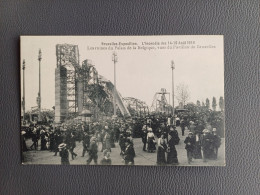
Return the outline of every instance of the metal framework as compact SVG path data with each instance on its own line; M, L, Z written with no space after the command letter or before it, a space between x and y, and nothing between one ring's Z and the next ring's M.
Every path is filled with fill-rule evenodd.
M166 96L168 93L169 97L169 101L170 103L170 93L166 91L167 90L163 88L162 87L161 92L159 92L155 93L152 104L151 109L152 112L163 113L169 113L167 114L171 113L171 107L172 109L171 105L168 102Z
M67 69L61 73L61 77L66 79L66 83L61 83L66 86L66 97L61 97L66 99L63 100L66 101L66 110L67 108L66 118L70 117L72 114L72 118L78 110L77 95L77 86L76 88L77 78L78 70L80 69L79 64L79 52L78 47L77 45L63 44L57 44L56 47L57 67L59 68L63 67L63 68Z
M121 112L125 116L130 116L129 112L123 103L122 98L118 92L114 90L114 85L103 77L99 75L91 60L84 60L81 67L79 64L79 51L77 45L65 44L57 44L56 47L57 67L55 71L55 120L58 124L62 122L69 118L74 118L79 114L85 109L87 109L94 113L98 110L98 106L93 100L93 90L96 90L96 85L102 85L104 90L107 95L106 101L112 102L114 100L118 106ZM98 93L94 92L96 96L94 100L99 100ZM92 94L92 101L90 98L90 94ZM94 89L89 87L94 85ZM112 95L114 91L115 95Z

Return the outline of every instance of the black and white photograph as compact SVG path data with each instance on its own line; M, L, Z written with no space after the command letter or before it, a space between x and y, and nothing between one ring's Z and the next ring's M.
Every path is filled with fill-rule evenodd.
M157 35L155 36L20 36L20 45L21 128L19 132L21 136L21 157L23 165L109 165L142 166L225 166L225 128L224 65L224 35Z

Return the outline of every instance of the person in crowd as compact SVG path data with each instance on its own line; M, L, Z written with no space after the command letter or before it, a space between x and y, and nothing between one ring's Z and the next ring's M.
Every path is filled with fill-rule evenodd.
M83 146L82 157L84 157L86 150L87 152L89 147L90 141L90 137L88 133L88 132L85 131L83 135L83 141L82 142Z
M201 136L199 131L195 131L195 143L193 151L193 158L196 159L202 159L201 146Z
M193 133L194 136L195 133L195 129L196 127L193 121L190 121L189 131Z
M120 130L119 124L117 123L116 122L114 127L115 137L115 142L119 142Z
M158 144L157 159L157 165L165 165L166 163L165 151L166 153L167 151L167 142L166 138L167 134L166 133L162 133L160 138L158 140Z
M111 142L110 137L111 137L109 133L109 129L108 126L105 126L105 133L103 138L103 142L102 147L103 145L102 151L107 150L110 152L111 152Z
M217 135L217 131L216 128L213 128L213 138L214 152L214 159L217 159L218 157L218 148L219 148L221 144L221 140L220 136Z
M124 154L124 157L125 165L134 165L135 151L133 146L132 145L130 140L128 138L125 143L126 147Z
M185 127L185 123L184 119L181 119L180 124L181 129L182 133L182 136L184 136Z
M23 152L28 151L26 144L25 137L26 132L25 131L21 131L21 138L22 150Z
M92 137L90 140L90 144L88 152L89 152L89 157L87 161L87 165L89 165L90 164L93 159L94 161L94 162L97 166L98 154L97 155L98 151L98 148L97 141L96 137Z
M144 125L142 128L142 137L143 147L143 151L146 151L147 137L147 127L148 129L147 125Z
M177 151L175 147L179 142L180 138L179 139L178 133L176 129L176 126L171 126L170 129L170 131L168 135L168 146L169 150L168 148L167 159L167 164L173 165L177 165L179 164L177 155Z
M188 135L184 141L185 145L186 144L185 148L187 152L187 156L188 164L190 164L192 160L194 147L195 147L195 140L192 132L189 132Z
M209 133L212 133L213 128L212 127L210 123L211 122L207 122L205 126L206 129L209 130Z
M123 154L125 151L126 145L125 147L126 137L124 133L120 133L119 140L119 144L121 151L120 150L120 155L124 155Z
M61 164L64 165L70 165L69 158L69 153L66 147L67 145L64 143L63 143L58 146L59 152L59 154L61 158Z
M102 160L100 162L101 165L111 165L112 163L110 156L110 152L108 150L104 150L103 155L104 153L104 156Z
M213 140L212 134L208 131L210 130L204 129L203 131L202 140L202 144L203 158L203 162L207 162L208 159L211 159L214 153L214 149Z
M202 120L198 120L200 121L197 121L197 124L195 128L195 131L200 132L198 133L202 134L202 132L205 128Z
M32 133L32 134L31 138L33 143L30 147L31 151L33 148L34 146L34 150L37 150L37 145L38 139L37 135L36 128L35 128Z
M180 126L180 118L177 116L175 120L176 120L176 125L177 127Z
M49 135L49 139L50 145L49 149L51 153L52 152L55 150L54 146L55 142L54 144L55 141L54 134L53 130L50 130Z
M155 143L155 138L154 134L152 130L152 128L148 128L147 138L148 146L147 148L148 152L154 152L156 150Z
M63 142L63 138L59 129L54 133L54 152L55 152L54 156L57 156L57 154L59 150L58 146Z
M74 151L74 150L76 146L76 139L75 132L71 132L68 142L69 142L69 150L71 154L72 158L73 161L75 159L73 158L77 156L77 155Z
M110 127L110 144L111 148L115 148L115 129L113 124L111 124Z
M104 139L105 133L106 133L104 129L103 128L99 134L98 132L99 136L99 141L101 144L101 152L103 152L104 148Z
M47 148L46 143L47 145L47 141L46 137L44 129L43 131L42 129L40 133L41 143L41 150L46 150Z

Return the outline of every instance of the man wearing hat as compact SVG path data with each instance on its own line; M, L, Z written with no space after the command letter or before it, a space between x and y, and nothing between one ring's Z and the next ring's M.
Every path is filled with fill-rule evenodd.
M195 144L195 140L192 132L189 132L189 133L184 142L186 144L185 149L187 150L187 154L188 164L190 164L192 160L193 152Z
M88 151L88 149L90 142L90 138L89 133L85 131L83 137L83 142L82 140L83 148L82 157L84 157L86 151Z
M58 148L60 152L59 152L61 159L61 164L64 165L70 165L69 160L69 153L66 147L66 145L67 144L63 143L59 145Z
M133 144L131 144L131 140L129 139L127 139L125 144L126 146L125 152L124 153L124 157L125 165L134 165L135 149L134 151Z
M92 137L90 140L89 153L89 157L87 161L87 165L89 165L90 164L93 159L94 161L94 162L97 166L97 161L98 157L97 152L98 154L98 146L96 141L96 137Z
M213 138L214 152L214 159L217 159L218 155L218 148L219 148L221 144L221 140L220 136L217 135L217 131L216 128L213 128Z

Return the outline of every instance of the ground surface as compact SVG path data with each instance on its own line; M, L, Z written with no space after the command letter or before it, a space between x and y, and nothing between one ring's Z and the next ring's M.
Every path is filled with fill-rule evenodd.
M203 162L202 159L194 159L190 165L187 162L187 153L185 149L184 139L185 139L188 133L188 130L185 130L185 136L181 136L181 131L179 127L177 127L180 139L180 143L176 147L178 154L179 166L225 166L225 141L222 137L221 143L222 143L219 149L218 160L208 160L207 162ZM53 152L47 151L40 151L40 145L37 151L33 150L22 153L24 154L24 164L60 164L61 159L60 159L59 155L55 156ZM147 165L149 166L156 165L157 151L153 153L149 153L142 150L143 144L140 138L134 138L134 146L136 154L135 161L135 165ZM79 155L73 160L71 158L71 154L69 157L71 165L86 165L86 160L88 159L88 155L86 151L85 157L81 157L82 153L82 143L77 142L75 150L73 151ZM111 155L112 165L125 165L122 161L122 157L120 155L120 148L117 142L116 147L112 149ZM99 144L98 163L103 158L103 154L104 153L100 152L101 148L101 144ZM32 144L31 140L26 140L27 147ZM94 164L92 160L91 164Z

